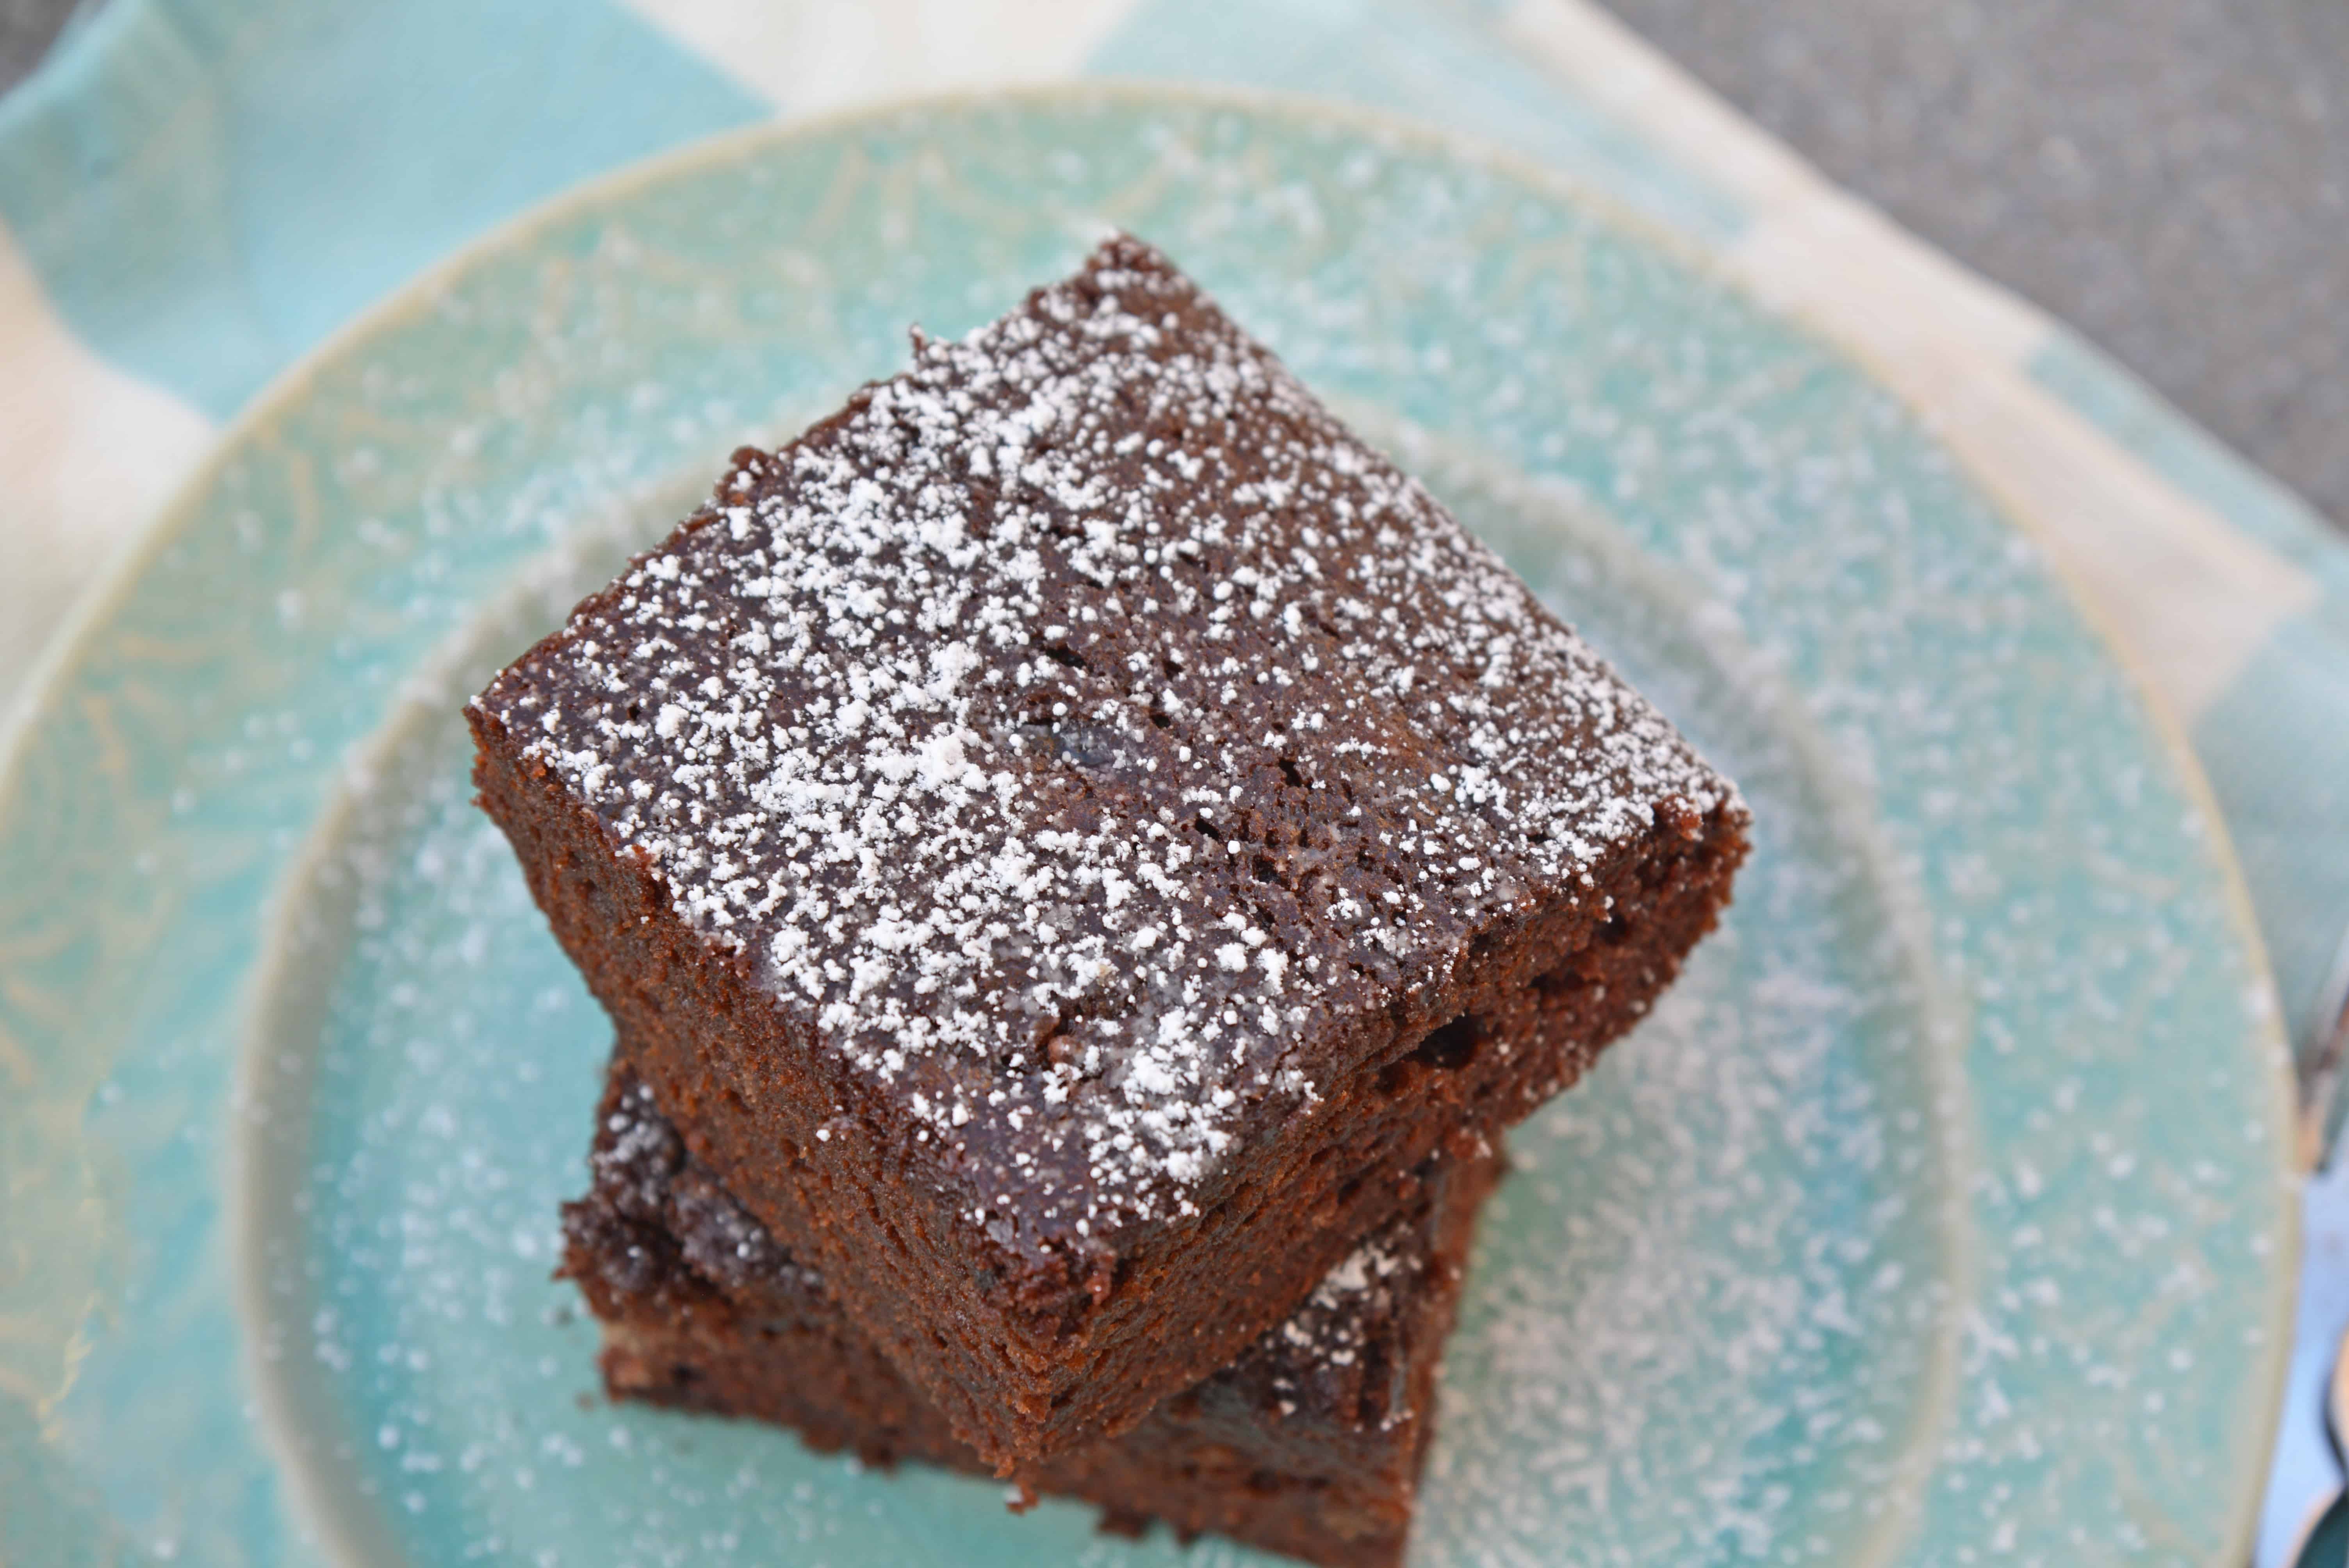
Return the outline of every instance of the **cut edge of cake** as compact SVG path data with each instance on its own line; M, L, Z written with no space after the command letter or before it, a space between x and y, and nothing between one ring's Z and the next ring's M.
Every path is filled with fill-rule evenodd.
M1475 1218L1505 1167L1497 1154L1433 1159L1413 1208L1357 1244L1292 1316L1257 1339L1233 1365L1171 1398L1126 1436L1023 1470L1022 1486L1100 1506L1103 1530L1134 1532L1160 1520L1183 1537L1213 1532L1332 1568L1390 1568L1401 1560L1414 1511L1417 1479L1434 1429L1435 1376L1458 1305ZM565 1206L563 1275L578 1284L605 1335L600 1365L610 1398L786 1426L818 1452L849 1451L879 1467L911 1459L982 1476L991 1470L857 1329L814 1271L798 1261L691 1154L617 1051L597 1113L588 1193Z

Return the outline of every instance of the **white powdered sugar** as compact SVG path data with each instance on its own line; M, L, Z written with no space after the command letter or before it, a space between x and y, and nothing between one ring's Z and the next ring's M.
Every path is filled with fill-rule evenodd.
M1360 1358L1371 1333L1392 1330L1390 1312L1395 1290L1423 1273L1426 1261L1423 1248L1407 1244L1416 1237L1382 1233L1359 1246L1330 1272L1297 1312L1266 1336L1293 1353L1288 1365L1273 1378L1273 1393L1283 1414L1295 1414L1303 1388L1298 1378L1329 1369L1350 1368ZM1412 1411L1399 1400L1388 1400L1380 1418L1388 1427L1408 1418Z
M1480 930L1589 884L1592 867L1628 839L1735 803L1733 790L1416 484L1341 428L1286 371L1145 246L1114 241L1071 279L957 344L917 339L915 365L780 454L744 454L706 512L488 689L480 703L657 873L692 929L751 961L771 993L865 1071L895 1084L943 1147L961 1148L975 1119L997 1130L985 1196L1067 1193L1074 1217L1174 1212L1227 1148L1243 1109L1274 1096L1311 1103L1316 1032L1446 975Z

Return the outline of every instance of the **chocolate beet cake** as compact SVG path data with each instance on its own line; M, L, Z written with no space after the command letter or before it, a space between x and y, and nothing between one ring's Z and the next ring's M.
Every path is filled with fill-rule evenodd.
M1435 1371L1453 1318L1475 1217L1500 1167L1488 1150L1425 1161L1402 1213L1353 1249L1295 1314L1198 1386L1172 1397L1125 1436L1041 1462L1022 1475L1035 1489L1097 1502L1115 1528L1160 1518L1183 1533L1215 1532L1336 1568L1382 1568L1401 1561L1432 1418ZM874 1347L826 1291L821 1272L800 1264L687 1150L622 1058L611 1071L595 1139L590 1192L564 1209L565 1274L578 1282L605 1328L605 1380L612 1397L782 1423L822 1449L851 1449L875 1464L909 1457L986 1474L989 1468Z
M777 452L741 449L708 505L493 681L471 707L482 803L511 837L536 897L695 1153L823 1277L855 1321L988 1461L1007 1467L1115 1436L1282 1321L1400 1202L1411 1171L1449 1134L1494 1135L1568 1084L1647 1006L1726 902L1747 819L1737 793L1421 487L1353 436L1157 252L1123 237L1000 320L957 342L916 338L914 363Z

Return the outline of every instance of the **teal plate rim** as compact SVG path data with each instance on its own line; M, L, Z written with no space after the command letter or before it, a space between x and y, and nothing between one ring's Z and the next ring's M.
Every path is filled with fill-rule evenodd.
M35 825L15 820L43 732L103 631L124 611L134 589L187 529L240 449L306 397L321 377L396 326L430 309L447 287L493 258L516 253L567 221L663 182L758 151L776 152L898 116L1007 107L1222 109L1334 128L1495 172L1589 215L1785 325L1906 407L1862 355L1784 306L1758 300L1712 258L1626 206L1518 155L1396 116L1285 94L1114 81L915 98L729 132L643 160L584 183L479 237L356 317L282 374L222 431L212 451L145 528L121 547L44 651L8 714L0 717L0 829ZM2265 986L2265 964L2249 902L2210 792L2181 730L2135 674L2133 660L2053 562L2038 560L2035 568L2059 583L2070 612L2095 633L2104 654L2124 671L2173 780L2189 799L2217 868L2231 938ZM2245 1040L2264 1068L2278 1172L2274 1221L2279 1243L2261 1315L2268 1332L2256 1424L2265 1434L2282 1393L2298 1241L2298 1211L2288 1199L2295 1169L2291 1131L2293 1097L2283 1038L2271 1005L2263 1015L2256 1008ZM2255 1524L2266 1437L2239 1459L2230 1542L2246 1549ZM1951 458L1985 508L2019 532L2027 531L1963 459ZM29 1070L10 1057L18 1048L0 1023L0 1069ZM43 1408L64 1397L62 1386L42 1395ZM274 909L281 891L274 882L263 904ZM0 1394L10 1387L0 1365Z

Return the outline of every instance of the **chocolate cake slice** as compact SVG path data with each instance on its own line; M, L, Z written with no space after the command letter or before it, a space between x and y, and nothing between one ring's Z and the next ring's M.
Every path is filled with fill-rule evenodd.
M511 837L539 903L695 1153L808 1264L865 1333L988 1462L1009 1467L1114 1437L1284 1320L1355 1244L1399 1212L1413 1171L1447 1139L1492 1137L1571 1081L1647 1007L1727 900L1747 817L1735 790L1416 483L1357 438L1156 251L1121 237L1000 320L957 342L916 339L913 363L778 452L742 449L709 504L493 681L471 707L482 803Z
M1383 1568L1401 1562L1433 1418L1435 1372L1453 1319L1475 1216L1501 1166L1489 1150L1439 1155L1422 1165L1402 1212L1351 1251L1287 1321L1261 1336L1229 1366L1166 1401L1123 1437L1042 1461L1021 1476L1033 1488L1100 1504L1109 1528L1137 1529L1157 1518L1185 1535L1211 1532L1334 1568ZM590 1191L564 1208L565 1274L578 1283L604 1327L603 1369L610 1396L793 1427L817 1449L851 1449L877 1465L911 1458L984 1474L990 1469L861 1332L825 1288L823 1273L798 1261L689 1154L643 1085L620 1059L609 1076L595 1139Z

